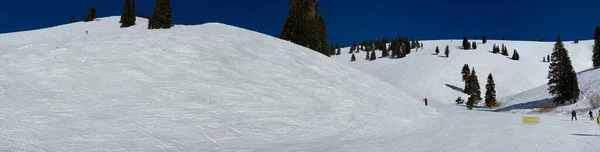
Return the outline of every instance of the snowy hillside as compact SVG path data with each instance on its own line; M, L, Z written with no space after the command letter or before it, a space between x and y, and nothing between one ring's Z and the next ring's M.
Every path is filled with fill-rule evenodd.
M0 34L0 151L277 151L319 151L352 150L367 151L380 148L391 143L401 142L397 138L412 128L418 128L430 118L436 117L437 110L423 106L421 101L372 76L336 62L313 51L273 37L231 26L214 23L195 26L176 26L169 30L146 30L147 20L138 17L136 27L119 29L119 17L109 17L86 23L76 23L39 30L4 34Z
M593 95L600 95L600 70L596 69L597 70L590 70L583 72L577 74L578 77L579 87L581 91L580 94L580 100L575 104L568 105L557 107L552 111L548 112L549 114L564 115L569 115L572 110L578 111L578 114L587 116L587 112L592 111L595 113L600 109L595 109L591 106L590 101L590 97ZM505 101L506 105L496 110L500 112L521 113L530 113L537 112L537 110L545 104L552 104L552 95L549 94L547 90L549 85L543 85L533 89L514 95L503 98L501 100Z
M413 49L411 54L401 59L379 58L374 61L365 60L365 51L355 54L357 61L350 62L349 46L342 49L342 55L332 57L338 62L352 66L362 71L373 75L418 98L427 98L435 102L452 104L456 98L460 96L465 100L467 96L461 92L464 87L464 83L461 79L461 71L464 64L475 68L483 94L488 74L492 72L496 85L497 97L503 97L519 93L547 83L547 76L549 63L542 62L544 56L551 54L554 42L505 41L501 40L488 40L487 44L482 44L481 40L476 40L478 48L474 50L462 50L462 40L435 40L431 41L422 41L424 48L417 51ZM564 42L565 46L569 51L575 70L581 71L592 67L591 57L593 41L581 41L578 45L571 42ZM509 57L491 53L493 44L499 45L504 44L508 47ZM509 59L515 48L518 52L521 60L517 61ZM450 49L449 59L442 55L447 44ZM438 56L434 54L437 45L441 52ZM377 51L377 56L381 57L381 51Z

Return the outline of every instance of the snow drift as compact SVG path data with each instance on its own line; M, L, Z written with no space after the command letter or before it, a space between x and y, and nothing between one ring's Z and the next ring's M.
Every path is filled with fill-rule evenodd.
M421 101L372 76L336 62L311 50L273 37L231 26L215 23L192 26L177 26L168 30L146 30L147 19L138 18L136 27L119 29L119 17L108 17L85 23L76 23L39 30L4 34L0 35L0 151L235 151L239 150L280 151L309 150L314 151L349 150L363 148L367 151L380 144L384 145L402 133L403 128L411 128L437 112L432 109L424 107Z

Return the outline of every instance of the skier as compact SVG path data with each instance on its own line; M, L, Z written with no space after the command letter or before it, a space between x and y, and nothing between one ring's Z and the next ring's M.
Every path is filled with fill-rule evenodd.
M593 120L594 119L593 114L592 110L591 112L590 110L589 113L588 113L590 117L590 120Z
M576 113L573 109L572 114L572 119L571 117L572 121L574 117L577 122L577 120Z
M426 98L422 99L424 100L426 107L428 104L428 99Z
M86 34L88 34L88 31L86 29Z

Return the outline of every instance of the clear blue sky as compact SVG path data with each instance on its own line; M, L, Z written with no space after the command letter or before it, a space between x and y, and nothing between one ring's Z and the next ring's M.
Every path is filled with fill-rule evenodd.
M491 37L521 40L537 40L541 37L545 40L554 40L558 34L565 40L589 38L593 36L594 27L600 25L600 0L507 0L499 1L477 0L372 0L320 0L319 6L325 17L330 43L340 42L345 45L365 39L385 37L408 36L412 38L441 39L469 37L485 35ZM186 22L193 24L199 24L209 22L219 22L245 28L278 37L289 7L289 0L172 0L174 21L179 24ZM79 21L86 15L89 7L93 5L97 7L98 17L121 15L123 0L29 0L27 1L5 1L0 6L0 33L37 29L68 23L72 15ZM137 0L137 15L150 15L154 4L155 0Z

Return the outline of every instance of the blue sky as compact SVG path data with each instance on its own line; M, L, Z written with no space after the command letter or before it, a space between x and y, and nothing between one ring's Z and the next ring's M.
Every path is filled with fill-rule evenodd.
M421 39L443 39L469 37L486 35L491 39L492 37L519 40L537 40L541 37L545 40L554 40L558 34L565 40L589 38L593 36L594 28L600 24L600 0L576 0L570 1L548 0L508 0L498 1L476 0L412 0L408 1L402 0L320 0L319 6L325 17L330 43L338 42L347 45L355 41L372 38L404 36ZM187 22L193 24L199 24L209 22L219 22L245 28L278 37L289 7L289 0L172 0L174 21L180 24ZM30 0L28 1L8 1L0 5L0 33L37 29L68 23L72 15L79 21L86 15L89 7L93 5L97 7L99 17L121 15L123 0ZM154 0L137 0L137 15L150 15L153 9Z

